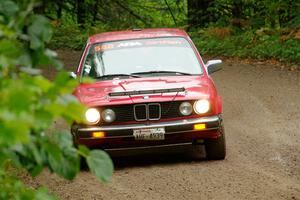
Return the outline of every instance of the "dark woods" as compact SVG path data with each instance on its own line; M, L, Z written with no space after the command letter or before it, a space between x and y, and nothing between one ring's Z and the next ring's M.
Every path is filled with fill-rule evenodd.
M281 1L283 0L266 0L262 1L248 0L147 0L149 1L141 0L54 0L52 1L42 0L39 7L34 10L38 13L44 14L49 18L57 23L67 23L76 24L81 27L101 25L112 29L138 27L177 26L192 28L201 28L213 25L224 26L231 25L240 28L253 28L266 27L271 28L294 27L299 27L300 21L300 2L291 0Z
M274 59L284 61L299 63L300 61L299 47L300 37L300 1L288 0L263 0L259 1L255 0L54 0L50 1L46 0L42 0L39 6L35 8L35 12L42 14L49 18L54 28L54 36L49 46L53 48L62 48L81 49L89 35L107 31L140 28L169 27L178 27L187 30L193 38L202 54L208 54L261 59Z

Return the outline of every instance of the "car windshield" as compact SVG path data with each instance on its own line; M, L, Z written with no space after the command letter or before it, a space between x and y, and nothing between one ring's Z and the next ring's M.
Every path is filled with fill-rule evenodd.
M82 74L96 79L109 79L117 77L120 78L137 78L147 76L174 75L197 75L202 74L202 69L193 49L185 38L171 37L169 38L141 39L133 40L128 40L112 42L98 43L91 46L85 58L85 60Z

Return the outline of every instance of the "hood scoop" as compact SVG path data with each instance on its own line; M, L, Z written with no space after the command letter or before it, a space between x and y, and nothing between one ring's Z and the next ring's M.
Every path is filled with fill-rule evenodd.
M177 88L163 89L159 89L145 90L131 91L121 92L117 92L109 93L108 95L112 97L123 96L141 95L149 94L164 93L169 93L180 92L184 92L185 90L185 88L183 87L181 88Z

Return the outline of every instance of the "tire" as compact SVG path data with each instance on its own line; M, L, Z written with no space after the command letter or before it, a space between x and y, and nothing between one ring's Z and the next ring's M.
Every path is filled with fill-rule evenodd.
M222 126L220 130L221 135L218 139L214 140L209 140L205 141L206 158L209 160L221 160L225 159L226 155L226 151L225 134L224 127Z

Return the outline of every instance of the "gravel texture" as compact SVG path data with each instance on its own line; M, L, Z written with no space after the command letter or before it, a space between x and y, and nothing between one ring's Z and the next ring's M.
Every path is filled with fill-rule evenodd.
M285 69L256 63L249 64L225 62L222 70L212 75L223 100L224 118L227 146L227 158L223 161L207 161L203 159L198 161L182 155L155 155L120 158L114 158L115 172L111 181L105 184L98 182L95 177L86 171L82 171L74 181L66 181L50 173L46 170L35 179L28 177L24 178L28 185L35 187L43 185L48 187L50 191L62 199L118 199L122 200L131 199L234 199L300 199L300 71L289 71ZM77 66L75 61L81 54L77 52L67 52L61 51L60 56L68 66Z

